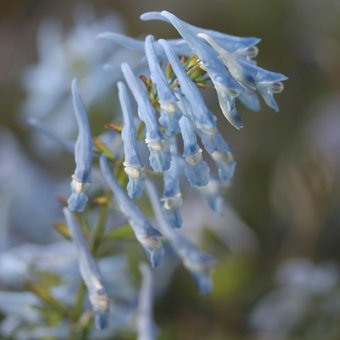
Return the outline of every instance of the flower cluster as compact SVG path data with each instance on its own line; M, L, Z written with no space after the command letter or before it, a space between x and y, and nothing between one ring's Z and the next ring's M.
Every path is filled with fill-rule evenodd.
M212 290L211 273L215 260L197 248L178 231L182 224L181 207L183 203L180 178L183 174L189 184L200 193L214 211L223 213L223 189L230 185L235 171L235 163L230 145L226 142L218 129L216 116L210 111L202 96L200 88L215 88L222 113L237 130L243 126L236 108L237 98L251 110L258 111L260 107L257 92L271 108L277 111L278 107L273 95L283 90L282 81L286 79L284 75L265 70L257 66L253 59L258 51L256 45L260 40L256 38L241 38L193 26L186 23L167 11L146 13L141 16L142 20L160 20L170 23L182 37L174 40L155 39L151 34L141 41L117 33L105 32L97 36L102 39L108 39L119 45L142 52L144 56L135 70L127 63L121 63L122 79L117 83L119 101L122 114L122 125L110 122L107 126L113 129L113 139L119 141L109 145L100 137L93 139L85 106L81 98L76 79L72 83L73 104L79 133L74 149L76 166L71 183L72 193L64 210L69 233L77 248L80 272L89 294L89 299L99 328L106 327L111 304L103 279L84 234L84 229L78 225L78 220L88 208L92 168L99 162L99 168L107 185L101 198L101 203L109 209L112 195L138 241L144 249L153 267L160 267L165 251L164 244L168 242L195 279L202 295ZM148 197L155 215L154 221L145 215L135 198ZM153 180L161 176L163 183L163 190L160 196ZM103 228L93 231L97 246L102 236Z

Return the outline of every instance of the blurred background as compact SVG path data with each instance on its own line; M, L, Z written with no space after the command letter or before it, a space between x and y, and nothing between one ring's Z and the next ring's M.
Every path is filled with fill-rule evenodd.
M91 120L98 127L110 120L115 110L115 94L110 95L113 83L118 79L115 70L121 60L135 61L135 54L121 50L113 50L111 44L94 39L97 33L109 30L140 37L152 32L157 38L174 38L178 36L171 26L164 23L139 21L139 15L146 11L167 9L192 24L235 35L260 37L258 63L261 67L288 75L284 92L276 97L281 110L278 114L264 106L258 114L239 107L245 126L240 132L233 129L220 114L216 98L207 94L210 108L220 116L219 126L228 142L233 146L237 169L233 185L226 194L227 208L225 217L215 217L188 191L185 203L184 219L186 232L219 260L214 274L215 288L210 296L200 297L189 275L181 268L176 270L169 283L158 296L155 305L155 319L160 331L160 339L340 339L340 289L339 272L340 250L339 170L340 162L340 0L213 0L161 1L131 0L65 1L13 0L1 2L0 9L0 251L27 241L38 243L50 242L57 237L50 224L60 217L60 209L55 197L68 195L68 182L73 166L72 156L62 152L27 125L27 118L32 115L42 117L62 135L72 136L72 124L65 123L65 117L73 115L69 105L69 83L75 75L83 82L83 96L92 111ZM98 80L98 66L106 64L107 83Z

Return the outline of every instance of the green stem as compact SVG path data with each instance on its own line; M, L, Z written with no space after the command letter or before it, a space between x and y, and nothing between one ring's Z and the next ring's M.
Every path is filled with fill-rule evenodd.
M56 299L45 289L43 289L37 285L29 282L26 285L27 289L33 293L38 297L46 304L52 307L56 310L63 316L69 317L69 313L68 308Z
M95 254L98 248L105 230L106 221L108 216L109 208L108 204L105 204L100 207L99 215L97 223L92 235L90 245L90 253Z

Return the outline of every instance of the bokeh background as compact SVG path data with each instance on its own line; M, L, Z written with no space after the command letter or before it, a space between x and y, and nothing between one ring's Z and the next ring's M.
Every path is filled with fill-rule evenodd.
M188 201L184 216L188 234L220 260L214 273L215 289L209 297L199 296L188 274L181 267L175 271L168 284L156 298L155 317L162 339L340 339L340 289L339 272L340 250L339 172L340 158L340 2L336 0L191 0L183 1L99 0L86 2L94 8L99 21L110 14L119 23L107 23L132 36L144 36L148 33L167 38L177 37L175 30L165 23L139 21L139 15L145 11L167 9L192 24L240 36L254 36L262 38L258 63L264 68L283 73L289 77L284 92L277 97L281 113L275 113L265 106L258 114L240 108L245 127L237 132L220 116L219 125L233 149L238 164L234 183L225 196L228 203L225 217L214 218L209 211L201 208L202 203L188 193ZM43 141L36 138L26 122L27 100L34 91L30 87L29 68L42 62L37 45L38 28L50 17L60 23L65 37L75 27L77 7L85 2L65 0L29 0L23 1L13 0L0 3L0 231L0 250L24 241L43 243L56 237L49 223L60 217L60 210L55 199L58 195L67 195L68 187L63 181L72 173L72 157L57 150L48 148ZM91 108L101 113L91 119L99 126L109 118L115 107L114 94L107 101ZM47 76L40 97L43 106L60 88ZM207 99L212 110L220 115L216 99L208 94ZM93 37L92 53L96 54L96 44L103 44ZM57 61L50 60L49 67L58 71ZM94 83L88 87L89 96L99 85ZM62 129L64 123L54 122L55 126ZM66 87L63 99L70 93ZM121 54L126 59L134 56Z

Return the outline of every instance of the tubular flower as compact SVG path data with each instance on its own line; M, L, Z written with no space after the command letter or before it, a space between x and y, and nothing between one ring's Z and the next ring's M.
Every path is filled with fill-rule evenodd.
M77 250L80 272L88 291L89 299L95 315L96 324L99 329L103 329L107 326L110 301L105 288L103 284L103 280L96 263L90 252L86 241L74 215L68 208L64 208L63 212L74 243Z
M215 118L211 112L208 109L200 92L194 82L191 80L175 52L168 42L162 38L159 42L162 47L163 47L170 64L173 70L177 77L179 83L181 87L181 91L187 99L193 108L192 113L192 119L196 122L197 126L201 127L203 129L214 129L216 124L215 122Z
M217 262L211 256L199 250L185 238L177 233L176 230L171 227L165 219L163 214L162 209L155 186L151 182L147 181L146 184L146 189L154 211L160 229L164 236L170 241L172 246L182 260L183 264L190 272L193 276L202 295L210 292L212 288L212 283L211 276L212 266Z
M246 88L259 91L267 104L276 111L279 110L278 106L273 97L273 94L282 92L283 88L282 82L288 78L282 74L268 71L261 68L245 59L237 57L236 58L229 52L220 45L210 36L204 33L199 33L198 36L208 42L216 51L218 55L235 79ZM244 103L252 109L258 107L256 102L251 103L251 99L248 94L248 99L244 98Z
M216 151L222 151L226 152L231 150L218 131L216 125L216 119L207 107L201 94L197 87L187 74L182 64L169 44L164 40L160 40L159 42L164 49L170 63L178 79L184 97L179 94L176 95L179 99L179 105L182 113L190 117L195 124L198 133L205 147L209 153Z
M243 89L233 78L217 57L214 51L208 46L203 43L191 29L189 25L179 19L174 15L166 11L159 12L161 13L154 12L150 13L146 13L141 16L142 20L163 20L171 23L191 48L196 55L200 58L203 67L209 76L215 87L218 97L219 103L223 113L232 125L238 129L243 127L241 120L235 108L235 98L233 97L239 96Z
M150 152L150 164L155 172L162 172L169 169L171 157L168 144L163 135L157 122L155 110L150 103L148 93L142 83L134 74L128 64L124 63L121 66L125 79L129 87L133 94L138 106L138 114L141 120L145 123L146 133L146 138L145 140Z
M120 104L122 111L124 124L121 135L124 145L124 155L125 159L124 163L125 171L129 178L129 181L127 186L127 190L130 198L137 198L141 196L143 189L145 177L142 164L138 153L136 139L136 129L133 118L131 104L127 89L123 82L118 82L118 91Z
M167 242L177 254L183 265L193 276L201 293L210 293L213 285L211 275L216 260L200 250L181 234L179 229L183 225L181 209L185 203L181 190L185 191L181 176L198 191L211 209L221 215L226 211L223 199L224 191L232 182L236 166L231 147L219 131L216 114L209 109L202 94L202 89L215 88L222 113L235 128L239 129L243 126L236 108L238 101L251 110L259 111L261 98L276 111L279 109L273 95L283 90L283 81L287 79L283 74L268 71L258 66L253 59L259 53L256 44L261 40L253 37L242 38L190 25L167 11L144 13L142 20L161 20L172 24L181 37L173 40L156 39L148 34L144 40L133 39L118 33L106 32L99 34L98 38L107 39L142 54L139 63L131 67L126 61L113 68L117 71L113 79L122 78L117 84L122 126L111 122L105 126L110 129L92 140L86 109L80 96L76 79L72 83L72 93L74 110L79 132L75 145L60 138L39 120L31 119L31 124L66 150L74 150L76 164L71 184L72 192L64 212L68 228L61 224L54 226L57 231L76 245L80 272L88 291L90 301L98 328L103 328L109 323L114 328L114 309L110 310L111 285L107 284L107 291L93 254L97 249L99 254L105 256L105 245L115 239L117 235L125 235L125 229L106 232L111 204L111 195L128 222L137 240L145 251L153 267L160 266L165 252L163 242ZM152 307L150 270L145 265L141 268L143 279L138 308L137 325L139 339L153 339L155 335L151 311ZM88 197L87 192L91 182L92 167L99 167L105 181L97 183L96 189L99 194L88 209L92 219L94 211L99 210L98 222L91 232L90 247L77 222L78 212L84 212ZM82 300L80 294L74 313L70 313L70 326L87 332L87 323L82 329L82 323L88 314L79 310ZM157 225L143 213L144 202L135 203L133 199L144 198L144 193L148 196ZM164 185L161 196L153 183L153 179ZM67 302L55 306L67 315ZM89 333L90 338L100 338L95 334ZM102 86L101 82L92 81L97 86ZM106 330L112 337L111 328ZM106 273L103 268L99 262L102 273ZM85 221L86 215L80 218ZM120 292L123 285L119 285Z
M89 188L91 180L92 159L93 155L92 138L89 124L85 107L80 96L76 78L72 82L72 86L73 104L79 132L75 147L75 157L76 167L72 179L71 185L72 193L68 201L68 206L71 211L76 211L80 212L84 211L88 199L87 192Z
M179 131L178 121L181 116L181 113L177 105L177 100L173 91L170 87L165 74L159 63L154 47L154 37L150 35L145 38L145 52L148 64L150 70L151 80L156 86L160 108L160 121L161 125L165 127L168 137L174 134Z
M102 39L106 39L112 41L117 44L132 50L136 50L141 52L145 52L145 44L144 46L145 41L132 38L123 34L112 32L104 32L97 35L97 38ZM190 56L192 53L191 49L185 41L181 39L170 39L168 41L175 50L178 55L183 55ZM163 49L159 46L158 42L155 42L155 52L158 58L166 59Z
M120 209L128 220L134 232L137 239L142 245L150 259L151 264L155 267L159 266L161 264L164 252L161 240L162 236L159 231L154 228L135 204L131 201L122 188L118 183L111 170L106 156L102 155L100 158L100 169L106 181L116 198Z

